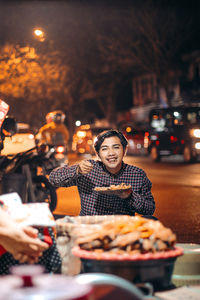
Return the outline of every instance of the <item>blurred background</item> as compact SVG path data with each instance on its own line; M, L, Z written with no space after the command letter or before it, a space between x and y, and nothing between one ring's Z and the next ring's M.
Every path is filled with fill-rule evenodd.
M18 134L6 140L3 152L22 151L33 146L35 135L41 126L45 124L45 115L51 111L62 110L66 115L65 124L69 130L68 160L70 164L94 155L93 142L99 132L110 127L122 130L129 142L128 152L125 161L143 168L154 185L152 190L156 203L156 215L166 226L170 227L176 232L179 242L199 242L200 230L200 216L199 195L200 181L199 164L195 163L200 149L200 0L107 0L19 1L0 1L0 98L10 105L9 114L15 117L18 123ZM70 189L59 188L57 192L58 196L58 203L54 213L58 215L79 215L80 199L77 191L74 187ZM162 164L154 163L159 161L163 155ZM151 154L151 161L146 153ZM183 157L176 156L183 153Z
M199 1L159 0L121 1L72 0L64 1L33 1L0 1L0 98L4 99L10 106L10 112L19 122L28 123L32 129L37 131L45 122L45 116L50 110L61 109L66 113L66 123L70 130L72 139L77 119L82 124L101 124L98 126L119 126L124 123L133 122L138 126L144 127L148 121L148 115L151 108L159 105L165 107L180 103L199 102L200 50L199 27Z

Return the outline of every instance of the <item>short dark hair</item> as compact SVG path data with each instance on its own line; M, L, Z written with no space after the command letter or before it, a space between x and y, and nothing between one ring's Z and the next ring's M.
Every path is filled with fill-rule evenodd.
M94 147L97 153L99 153L100 148L102 144L106 137L107 138L114 136L117 136L119 138L124 150L125 150L128 143L127 139L125 137L121 132L116 130L110 129L111 130L107 130L100 133L96 138L96 140L94 144Z

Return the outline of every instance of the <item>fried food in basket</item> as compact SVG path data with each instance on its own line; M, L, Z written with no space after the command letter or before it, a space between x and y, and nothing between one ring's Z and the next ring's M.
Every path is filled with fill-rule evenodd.
M160 221L156 221L151 219L147 219L138 216L132 217L127 216L126 220L107 221L102 223L99 228L95 228L95 230L86 234L88 235L83 234L83 232L77 237L76 242L81 249L101 253L103 252L120 254L127 253L131 255L135 254L139 254L152 253L162 252L175 249L176 236L171 229L165 227Z

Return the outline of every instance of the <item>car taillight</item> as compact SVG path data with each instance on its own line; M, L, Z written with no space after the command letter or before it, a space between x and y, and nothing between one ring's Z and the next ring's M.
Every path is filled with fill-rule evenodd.
M65 149L65 147L63 146L57 146L56 148L56 152L59 153L64 153Z
M144 139L144 148L148 148L149 144L149 133L147 132L145 132Z
M178 140L178 138L174 136L170 136L170 139L171 143L177 142Z

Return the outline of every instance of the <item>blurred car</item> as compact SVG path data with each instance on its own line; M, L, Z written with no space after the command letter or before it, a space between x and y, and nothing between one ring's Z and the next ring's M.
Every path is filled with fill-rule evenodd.
M72 151L73 151L78 154L92 153L93 149L93 139L92 135L91 126L88 124L84 125L82 125L78 127L73 136L72 143Z
M128 141L128 145L127 154L130 155L143 155L147 154L147 152L144 146L144 143L146 131L143 129L137 128L132 124L126 124L125 126L124 124L120 130L124 135Z
M177 106L166 108L155 108L150 111L149 123L150 127L148 141L145 145L153 161L158 162L165 156L183 155L184 161L188 163L196 161L200 156L200 106L190 104L190 106Z
M76 152L78 154L90 154L94 155L95 153L93 145L96 138L98 134L105 130L107 130L111 128L109 127L102 127L86 124L87 125L82 125L78 127L74 135L73 136L72 147L72 151Z
M4 141L4 147L2 151L1 150L1 155L12 155L16 154L20 152L23 152L30 149L36 145L35 143L35 139L33 131L30 128L29 124L25 123L17 123L17 133L11 137L6 137Z

